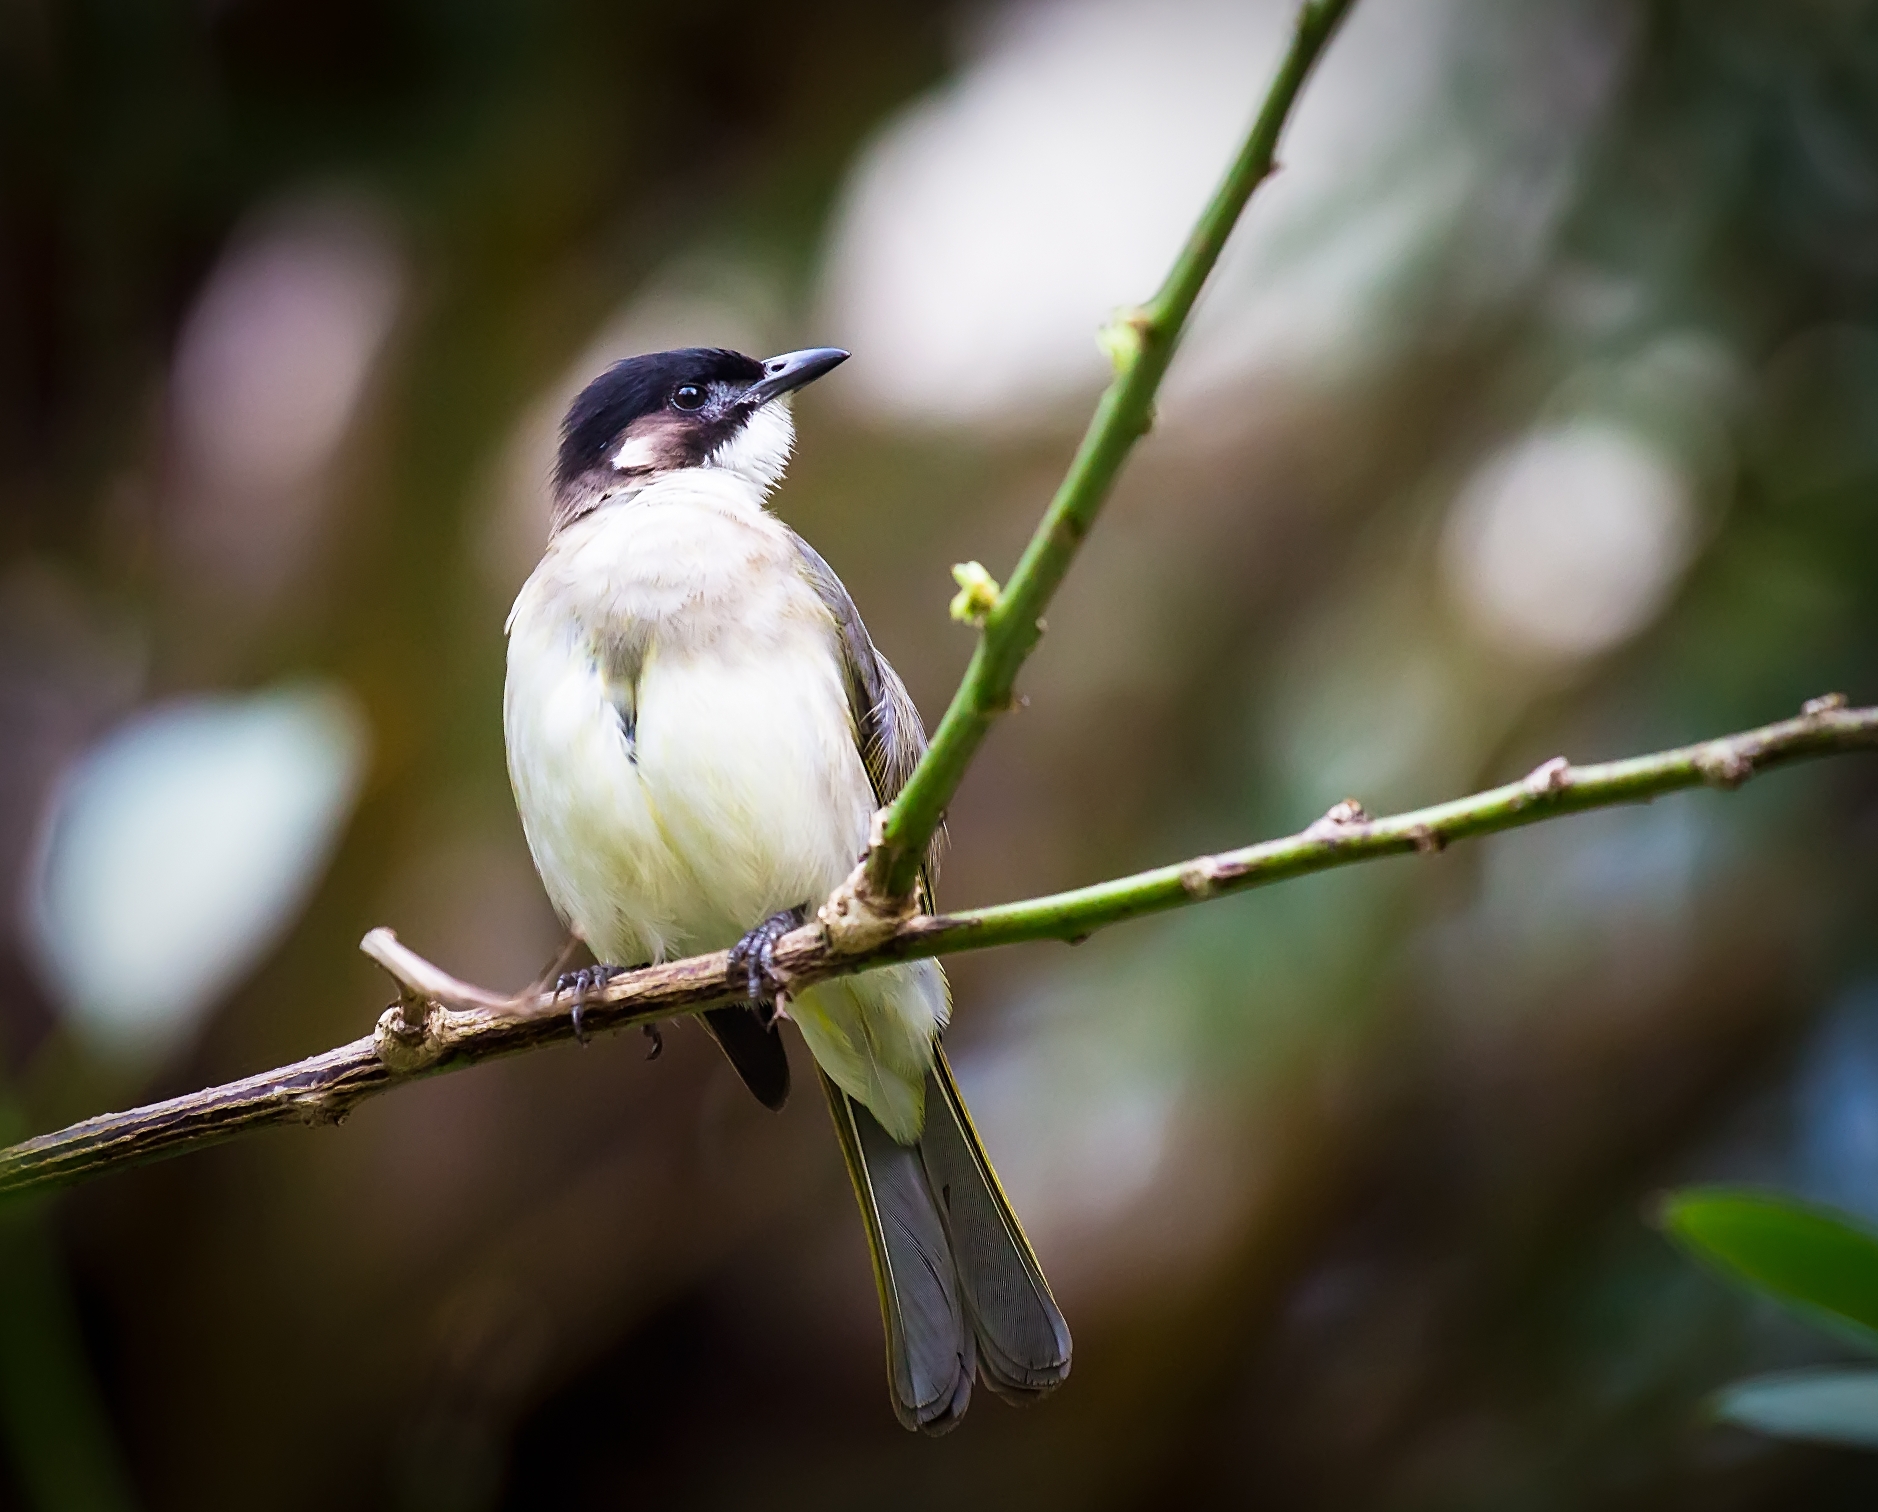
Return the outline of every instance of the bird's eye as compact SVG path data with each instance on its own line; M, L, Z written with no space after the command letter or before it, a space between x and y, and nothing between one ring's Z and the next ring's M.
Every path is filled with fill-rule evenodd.
M705 390L697 384L682 384L673 391L671 401L675 408L686 411L696 411L704 405L706 398Z

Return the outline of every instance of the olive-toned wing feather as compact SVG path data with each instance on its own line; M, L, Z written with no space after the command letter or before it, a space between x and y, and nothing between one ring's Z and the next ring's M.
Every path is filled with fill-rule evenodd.
M833 570L805 540L795 538L804 574L835 621L857 742L878 803L884 806L900 793L927 748L927 736L918 710L900 677L875 647L854 602ZM943 838L943 828L933 837L924 864L924 904L929 907Z

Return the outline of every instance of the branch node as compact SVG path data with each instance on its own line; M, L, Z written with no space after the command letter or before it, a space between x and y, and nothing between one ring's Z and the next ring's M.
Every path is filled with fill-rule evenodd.
M1367 824L1371 818L1361 802L1354 798L1346 798L1336 803L1322 816L1303 831L1306 838L1335 840L1344 838L1348 832Z
M1740 747L1721 741L1699 752L1695 760L1695 766L1705 782L1713 786L1731 790L1740 786L1754 774L1752 757Z
M1831 692L1808 700L1803 705L1802 714L1811 718L1844 709L1849 701L1843 692Z
M1419 823L1412 826L1408 832L1412 845L1417 853L1423 855L1439 854L1445 848L1446 839L1439 831L1424 823Z
M414 1008L407 1000L388 1006L378 1021L373 1034L374 1051L386 1069L397 1075L412 1075L428 1068L441 1059L444 1048L441 1038L431 1031L428 1014L414 1026L411 1017Z
M1097 344L1108 358L1116 375L1123 376L1135 365L1154 331L1154 318L1148 310L1139 306L1120 310L1097 333Z
M1206 856L1187 863L1180 870L1180 882L1184 891L1198 901L1211 897L1220 885L1232 876L1232 868L1216 857ZM1081 942L1073 939L1071 944Z
M1534 798L1545 797L1565 791L1572 784L1572 773L1569 761L1562 754L1544 762L1527 775L1523 784L1527 792Z
M883 907L875 894L866 887L865 866L863 862L818 909L817 918L823 928L831 950L838 954L851 954L870 950L892 938L916 911L914 901L910 896L900 901L900 907Z
M880 809L873 816L868 851L847 878L819 908L816 915L832 951L843 955L869 950L892 938L916 911L916 901L913 896L884 900L868 881L869 858L885 845L885 831L888 809Z

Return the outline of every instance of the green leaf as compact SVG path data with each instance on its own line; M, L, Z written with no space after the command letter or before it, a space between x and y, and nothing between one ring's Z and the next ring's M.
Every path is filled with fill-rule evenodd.
M1670 1235L1704 1261L1780 1301L1847 1340L1869 1350L1878 1350L1878 1236L1843 1214L1768 1193L1737 1189L1695 1188L1672 1194L1662 1207L1661 1222Z
M1878 1369L1831 1367L1758 1376L1732 1385L1716 1396L1713 1410L1721 1420L1776 1437L1814 1441L1878 1450Z

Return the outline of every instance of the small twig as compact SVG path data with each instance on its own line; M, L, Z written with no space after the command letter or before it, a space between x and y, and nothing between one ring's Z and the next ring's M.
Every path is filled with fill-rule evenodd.
M818 920L785 935L775 946L775 966L793 993L821 980L897 960L943 955L1042 938L1077 942L1107 925L1319 871L1393 855L1437 852L1453 841L1704 785L1730 789L1756 774L1786 762L1878 747L1878 708L1847 709L1840 700L1814 700L1800 717L1733 736L1628 760L1574 768L1559 757L1519 781L1480 794L1391 817L1370 818L1349 799L1298 834L1055 895L948 915L911 915L864 949L843 950ZM545 991L506 996L462 982L377 928L361 946L396 982L400 999L384 1012L373 1035L275 1071L123 1113L108 1114L0 1151L0 1193L56 1185L217 1142L268 1124L338 1122L357 1102L400 1084L575 1037L568 997ZM620 974L582 1005L586 1032L616 1031L743 999L748 974L721 952Z

